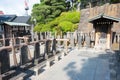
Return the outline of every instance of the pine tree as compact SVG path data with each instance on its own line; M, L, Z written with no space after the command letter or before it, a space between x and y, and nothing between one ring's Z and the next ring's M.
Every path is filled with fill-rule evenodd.
M62 13L60 12L66 11L66 7L65 0L41 0L41 3L40 4L36 4L33 6L32 13L32 17L36 19L37 23L43 23L44 24L52 20L57 17Z

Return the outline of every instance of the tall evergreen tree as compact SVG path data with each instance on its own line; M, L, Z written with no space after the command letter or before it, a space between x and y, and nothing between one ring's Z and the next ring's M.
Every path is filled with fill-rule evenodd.
M61 14L61 12L65 11L66 9L66 7L65 0L41 0L41 3L40 4L36 4L33 6L32 13L32 17L35 18L38 23L40 23L44 24L52 20Z

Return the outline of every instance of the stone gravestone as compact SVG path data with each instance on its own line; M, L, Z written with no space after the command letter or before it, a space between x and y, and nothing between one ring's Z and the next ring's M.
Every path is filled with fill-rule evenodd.
M73 34L74 40L74 46L77 42L77 37L78 39L77 32L76 30Z
M41 35L42 35L42 39L45 39L45 32L42 32Z
M2 74L10 70L10 61L9 54L8 50L4 50L0 51L0 56L1 68L0 69Z
M40 39L43 40L43 35L40 31Z
M38 40L41 40L41 36L40 33L37 33L38 37Z
M57 43L60 47L60 43L62 42L58 41L57 42ZM60 39L60 35L59 36L58 34L57 39Z
M67 32L67 38L70 39L70 32Z
M73 49L74 46L74 38L72 36L70 39L70 44Z
M44 50L45 54L45 57L49 57L50 53L49 55L51 46L50 44L50 40L47 40L45 43L45 52Z
M52 44L52 52L55 56L56 50L56 39L53 39Z
M9 46L10 39L9 41L9 39L5 39L5 46Z
M85 47L90 47L90 36L85 36L85 43L86 43Z
M34 52L34 59L38 59L40 56L40 47L39 43L35 43Z
M16 44L20 44L20 39L18 38L14 39L16 40Z
M82 46L82 36L78 36L78 48L79 50Z
M21 47L21 65L23 65L27 63L28 61L29 63L28 52L28 47L25 45Z

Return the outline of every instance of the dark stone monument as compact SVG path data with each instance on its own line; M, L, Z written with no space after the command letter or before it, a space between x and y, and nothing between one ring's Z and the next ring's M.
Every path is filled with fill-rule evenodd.
M48 39L45 43L45 56L46 54L49 58L52 54L50 53L52 53L51 48L51 41L49 40Z
M38 37L38 40L41 40L41 36L40 33L37 33Z
M45 53L47 53L48 54L50 50L50 43L49 45L50 41L48 39L45 43Z
M0 69L2 74L10 70L10 63L9 54L8 50L4 50L0 51L0 56L1 68Z
M35 43L34 52L34 59L36 59L40 57L40 44L39 43Z
M8 39L6 39L5 42L5 46L9 46L9 44L10 40Z
M27 63L28 61L29 63L28 52L28 47L25 45L21 47L21 65L23 65Z
M55 54L56 52L56 39L53 39L52 44L52 53Z
M16 40L16 44L20 44L20 40L18 38L14 39Z

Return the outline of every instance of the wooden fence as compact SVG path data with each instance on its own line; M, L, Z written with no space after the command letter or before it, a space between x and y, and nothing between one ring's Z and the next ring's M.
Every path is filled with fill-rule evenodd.
M23 37L15 37L6 39L9 40L9 45L6 46L5 40L6 40L5 38L0 40L4 44L1 44L0 51L0 61L1 65L0 66L1 80L8 80L8 79L12 80L21 79L21 80L25 79L29 77L35 73L35 75L38 75L39 69L41 69L43 65L47 67L45 68L49 68L51 66L51 62L56 62L63 58L68 52L68 39L54 39L56 38L50 39L41 39L43 40L36 39L36 41L30 41L30 36L25 36Z

